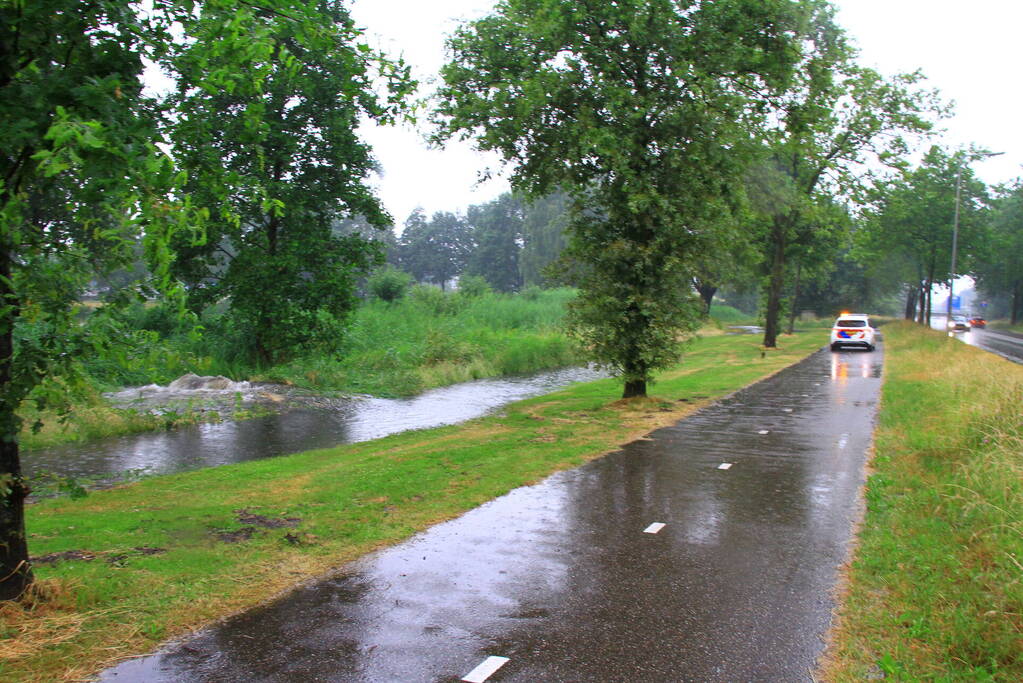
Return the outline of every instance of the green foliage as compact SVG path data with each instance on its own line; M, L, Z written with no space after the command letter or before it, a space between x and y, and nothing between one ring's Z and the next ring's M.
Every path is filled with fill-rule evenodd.
M486 279L477 275L466 275L459 278L458 285L458 292L463 296L472 298L481 296L492 291L490 285Z
M427 285L414 285L409 293L409 299L416 308L434 316L440 316L451 315L457 312L463 300L459 298L449 296L438 287Z
M403 300L390 304L377 300L368 302L355 313L343 359L307 359L269 371L268 377L314 388L365 392L384 396L411 395L427 388L484 377L531 372L581 363L578 350L560 329L567 304L576 294L570 290L540 291L534 299L485 291L469 298L462 293L445 293L433 286L417 286Z
M834 20L835 8L828 2L809 2L812 17L793 82L776 102L777 124L767 133L764 157L749 178L748 194L759 218L761 271L767 285L764 346L774 347L780 328L784 298L785 283L793 281L796 268L787 267L791 261L810 271L824 269L843 245L850 224L841 207L841 200L863 201L875 176L885 176L876 170L864 171L873 162L873 169L904 166L910 141L931 129L930 119L946 113L935 93L917 89L924 77L919 73L901 74L889 79L857 64L853 52Z
M733 323L748 322L751 318L751 316L734 307L725 304L715 303L711 306L709 314L710 319L722 323Z
M411 286L412 280L411 275L389 266L377 270L368 278L367 289L371 295L383 301L390 303L398 301L405 296Z
M431 219L427 219L422 210L417 208L406 220L397 248L401 268L412 274L418 281L433 283L444 289L449 281L462 272L474 247L473 233L465 218L450 212L436 212Z
M746 157L742 147L772 93L786 85L796 56L803 17L800 3L783 0L726 0L683 8L668 0L648 0L624 4L602 3L582 9L567 0L507 0L489 16L462 27L448 43L453 60L442 70L445 81L438 113L442 136L473 135L482 149L495 151L514 164L513 185L533 197L563 189L574 201L570 254L581 265L579 298L573 306L575 331L598 360L625 379L627 394L643 394L652 372L678 360L677 335L697 324L699 311L688 302L688 271L701 256L701 232L729 213L729 192Z
M567 233L570 216L570 197L559 191L549 195L525 201L522 231L523 246L518 260L522 284L534 287L555 286L547 277L546 271L561 255L567 245L568 237Z
M995 296L1004 295L1009 299L1010 324L1014 324L1023 319L1023 180L1017 180L1013 185L1003 188L996 199L988 233L982 245L976 251L973 273L985 292Z
M172 102L178 112L172 131L176 159L190 173L189 192L212 213L205 243L180 245L177 274L190 284L194 307L202 308L227 297L233 318L253 358L268 366L300 353L337 351L346 317L355 306L354 282L383 258L378 244L355 233L339 234L333 229L340 218L360 215L370 224L384 229L390 222L364 181L375 168L368 146L359 139L355 128L361 116L387 122L400 112L402 100L413 88L404 66L388 61L361 43L361 36L340 1L304 5L300 21L288 13L265 12L245 6L203 4L184 28L196 41L182 48L172 62L180 82ZM241 52L219 49L223 36L241 22L261 41ZM371 83L379 75L387 93L377 97Z
M506 292L517 291L522 285L519 263L523 240L523 224L525 209L521 200L511 193L505 193L493 201L480 205L469 206L466 219L473 232L475 246L466 263L465 274L480 276L496 290ZM462 289L462 279L458 285Z
M935 145L925 155L919 166L879 190L874 197L874 208L863 230L857 236L857 250L862 259L876 262L881 269L897 276L897 283L909 285L911 292L929 294L934 283L947 282L950 276L951 254L956 208L956 187L960 186L961 193L958 240L960 257L957 266L965 264L967 270L971 264L971 254L980 251L985 237L985 205L988 201L986 186L974 176L967 163L973 152L950 154Z
M170 26L188 16L193 3L158 3L143 14L135 4L112 0L83 3L66 0L0 3L0 216L0 480L12 481L0 503L0 600L17 596L30 579L27 548L21 521L25 489L21 484L17 439L21 426L20 413L29 399L39 411L67 406L66 384L45 381L58 374L72 381L73 358L96 353L111 340L106 325L80 326L75 318L76 302L92 277L133 265L140 249L148 262L156 288L173 290L169 276L172 235L192 235L204 217L181 192L182 179L169 156L160 151L162 112L157 102L143 92L144 58L160 61L173 44ZM130 298L130 292L123 292L110 306Z

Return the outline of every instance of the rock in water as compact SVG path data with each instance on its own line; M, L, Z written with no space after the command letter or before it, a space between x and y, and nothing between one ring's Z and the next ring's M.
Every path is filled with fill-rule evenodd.
M192 373L188 373L171 382L168 388L172 390L198 390L202 389L217 390L225 390L231 388L233 382L228 378L221 376L198 376Z

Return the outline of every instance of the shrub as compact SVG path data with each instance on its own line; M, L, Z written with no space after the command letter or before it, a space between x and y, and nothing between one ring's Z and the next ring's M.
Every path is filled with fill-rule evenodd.
M438 316L445 316L457 313L459 306L459 301L454 297L449 296L443 291L436 287L428 285L416 285L409 291L409 298L416 308L426 313Z
M371 295L385 302L392 303L402 299L410 288L412 280L411 275L389 266L378 270L369 277L367 285Z
M493 291L486 279L478 275L467 275L460 278L458 282L458 292L465 297L476 298Z

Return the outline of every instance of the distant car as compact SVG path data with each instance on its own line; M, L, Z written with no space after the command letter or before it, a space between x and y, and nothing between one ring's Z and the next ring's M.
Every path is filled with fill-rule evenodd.
M957 315L948 320L948 329L955 331L969 331L971 328L971 323L963 316Z
M972 328L986 328L986 321L983 317L975 316L969 320L969 324L970 324Z
M836 351L843 347L861 347L871 351L875 349L875 341L876 333L869 320L869 316L862 314L853 314L843 313L836 320L832 328L830 338L830 347L832 351Z

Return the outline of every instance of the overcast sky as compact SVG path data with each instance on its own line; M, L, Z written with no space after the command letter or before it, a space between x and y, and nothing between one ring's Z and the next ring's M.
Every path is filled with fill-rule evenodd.
M988 183L1006 182L1023 174L1023 137L1019 132L1023 98L1016 76L1019 63L1018 34L1023 24L1023 0L834 0L840 11L839 20L861 49L861 62L886 74L922 69L930 84L956 103L956 118L944 122L943 144L955 146L975 143L1005 155L976 163L975 170ZM507 189L507 183L500 177L478 184L479 173L488 167L498 169L499 160L476 153L468 144L451 144L442 150L431 150L422 142L424 126L418 131L408 127L365 130L365 137L372 145L385 173L378 183L379 194L399 226L417 205L429 212L443 210L462 211L470 204L487 201ZM354 0L351 13L376 45L393 55L402 55L414 68L415 75L431 89L444 58L444 39L459 22L485 15L494 5L493 0Z

